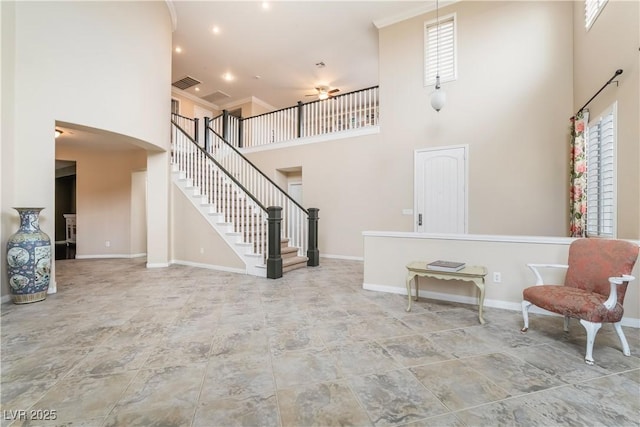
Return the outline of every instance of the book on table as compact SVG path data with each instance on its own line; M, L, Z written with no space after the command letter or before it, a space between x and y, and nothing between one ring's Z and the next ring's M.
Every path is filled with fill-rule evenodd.
M427 264L427 268L428 270L448 272L455 272L460 270L464 268L466 264L462 262L450 261L438 260Z

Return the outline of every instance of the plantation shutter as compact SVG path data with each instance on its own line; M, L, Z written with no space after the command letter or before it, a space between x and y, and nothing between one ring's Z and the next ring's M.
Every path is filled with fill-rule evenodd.
M439 26L435 22L425 25L425 86L434 85L438 68L441 82L455 80L456 76L455 49L455 22L454 15L440 20ZM437 57L439 55L439 64Z
M587 149L587 235L595 236L614 237L615 205L615 131L614 112L612 111L588 126Z
M585 26L588 30L596 19L601 11L604 7L608 0L585 0Z

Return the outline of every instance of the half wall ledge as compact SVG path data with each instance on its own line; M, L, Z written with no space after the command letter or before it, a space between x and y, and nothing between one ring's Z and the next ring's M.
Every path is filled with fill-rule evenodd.
M364 265L363 289L406 295L406 265L413 261L429 262L440 259L459 261L472 265L484 265L488 270L485 286L485 306L521 312L522 290L536 282L526 264L531 262L565 264L567 259L569 246L575 239L566 237L420 233L408 232L363 231ZM456 286L454 281L442 282L421 277L429 285L421 286L420 297L472 304L477 304L476 290L469 286ZM640 286L631 284L625 302L625 316L622 321L623 326L640 328ZM562 284L564 272L552 272L548 279ZM635 266L632 274L640 278L640 261ZM494 273L500 273L500 283L493 282ZM491 314L485 314L485 321L491 322ZM551 313L541 310L531 312L546 314ZM629 240L634 243L640 245L640 241Z

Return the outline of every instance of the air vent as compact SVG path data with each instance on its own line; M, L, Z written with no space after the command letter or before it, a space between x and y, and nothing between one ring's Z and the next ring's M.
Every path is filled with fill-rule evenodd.
M221 91L216 91L202 98L208 101L213 103L217 103L219 101L224 100L231 97L227 94Z
M197 85L201 83L201 82L189 76L187 76L183 78L172 83L172 86L176 87L182 90L185 90L189 88Z

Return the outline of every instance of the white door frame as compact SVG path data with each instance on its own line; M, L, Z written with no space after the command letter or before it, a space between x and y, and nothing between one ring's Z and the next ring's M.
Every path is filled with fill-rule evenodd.
M418 166L417 162L419 153L433 151L455 149L463 148L464 152L464 183L465 187L464 196L464 216L463 233L468 234L468 209L469 181L468 164L469 144L461 144L459 145L439 146L435 147L423 148L414 150L414 226L413 228L414 232L418 232L418 192L423 183L418 183Z

